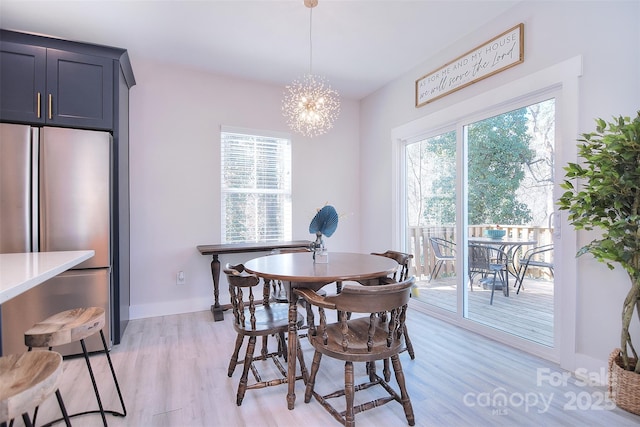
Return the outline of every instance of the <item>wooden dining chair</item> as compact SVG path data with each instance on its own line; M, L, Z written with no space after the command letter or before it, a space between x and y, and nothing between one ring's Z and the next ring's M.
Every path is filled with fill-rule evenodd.
M320 296L309 288L298 288L293 291L307 300L307 320L310 326L308 338L315 351L310 375L305 389L305 402L309 403L312 396L337 420L347 427L355 427L355 414L395 401L402 405L408 425L415 426L415 419L410 399L407 391L399 354L405 348L404 333L407 305L415 279L412 277L402 282L376 286L365 286L346 283L341 293L334 296ZM345 362L344 388L328 394L322 394L316 391L316 379L323 355ZM391 359L396 380L400 390L399 394L388 384L388 380L382 378L375 373L375 361ZM387 392L384 396L356 406L354 402L354 393L378 385ZM370 366L367 379L361 384L355 385L353 362L365 362ZM345 396L346 408L341 412L331 405L329 399ZM327 323L327 312L334 309L336 316L340 313L352 313L351 319L344 315L340 316L340 321L333 323ZM318 311L317 322L314 308Z
M237 338L228 369L228 376L231 377L238 363L244 365L237 392L236 405L241 406L246 390L262 388L287 383L287 372L278 358L285 355L287 347L284 341L284 334L288 331L289 323L288 319L289 307L288 303L279 303L270 301L269 284L260 286L260 279L256 276L245 272L243 264L232 266L228 264L223 272L227 275L233 315L233 326L237 334ZM263 380L254 362L261 360L271 360L280 374L278 378L270 380ZM306 380L308 376L298 337L293 345L297 345L297 353L302 375L295 376L295 380L302 379ZM268 336L278 336L278 351L269 352L266 345ZM254 356L257 336L263 337L263 347L260 356ZM245 357L239 360L238 356L245 337L249 337L247 345ZM303 316L298 314L296 325L300 327L303 323ZM255 379L250 385L248 379L250 369Z
M408 277L411 259L413 259L413 255L411 254L390 250L383 253L370 253L374 255L382 256L393 259L399 264L399 267L391 277L392 281L400 282L406 280ZM406 325L404 325L403 332L406 344L406 349L409 354L411 359L415 359L415 352L407 330ZM388 372L388 364L385 367L385 372Z
M409 275L410 263L413 258L412 254L396 251L388 250L383 253L377 253L373 252L370 254L375 255L382 256L393 259L399 264L399 268L396 271L391 277L398 282L403 281L407 279Z

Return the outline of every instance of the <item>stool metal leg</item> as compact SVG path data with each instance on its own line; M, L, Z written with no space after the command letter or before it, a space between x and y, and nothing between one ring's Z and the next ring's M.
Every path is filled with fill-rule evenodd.
M105 414L95 378L91 365L88 352L85 343L84 339L81 339L80 341L83 351L83 353L93 386L98 404L104 427L108 426Z
M61 412L62 412L63 418L67 427L71 427L71 425L69 417L61 395L59 389L55 391L55 393Z
M23 421L26 427L33 427L33 425L30 419L28 414L27 413L23 413L25 414L22 414Z
M98 404L100 410L91 410L67 415L66 409L59 399L60 406L64 416L42 426L43 427L48 427L64 419L68 427L70 427L70 423L68 420L73 417L96 413L100 412L104 427L108 427L108 426L105 414L110 414L124 417L127 413L123 397L107 345L103 330L100 330L101 337L105 353L119 398L123 412L119 412L110 410L105 410L102 403L97 385L84 339L80 340L84 357L89 373Z
M119 413L114 411L107 411L107 412L120 416L125 417L127 413L123 397L120 388L116 375L107 346L106 340L102 329L100 333L104 348L105 352L112 375L114 381L121 405L123 412Z

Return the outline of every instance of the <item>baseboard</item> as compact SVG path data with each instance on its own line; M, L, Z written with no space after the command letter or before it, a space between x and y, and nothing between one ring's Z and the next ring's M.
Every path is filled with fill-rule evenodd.
M134 305L130 305L130 320L178 314L188 313L207 310L209 310L213 302L208 298L199 298L195 299L180 300L168 302Z
M607 385L608 369L608 360L601 360L582 354L577 353L575 356L576 368L574 372L573 372L576 377L584 382L594 386L603 386Z

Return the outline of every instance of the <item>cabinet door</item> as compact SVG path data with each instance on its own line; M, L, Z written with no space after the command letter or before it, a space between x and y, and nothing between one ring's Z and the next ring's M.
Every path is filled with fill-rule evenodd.
M52 49L47 49L47 97L46 101L47 105L46 122L52 125L69 126L93 129L112 129L113 121L113 60L105 58Z
M44 111L45 91L46 48L6 42L0 42L0 120L24 123L44 123L45 119Z

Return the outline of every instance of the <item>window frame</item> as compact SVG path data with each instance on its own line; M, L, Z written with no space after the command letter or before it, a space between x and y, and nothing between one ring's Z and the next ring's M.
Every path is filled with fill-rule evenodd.
M292 230L292 140L289 134L270 131L221 126L220 135L220 185L221 243L238 243L284 241L291 240ZM234 196L256 195L254 209L250 210L248 205L245 213L253 212L253 218L245 218L242 223L246 225L244 236L239 236L238 232L234 235L227 220L227 199ZM226 164L231 161L244 163L251 174L247 186L230 186L229 179L224 175L227 171ZM227 151L229 144L238 141L237 147L244 144L244 148L253 143L255 148L246 152L251 155L244 157L240 156L234 157L238 152ZM275 213L267 219L264 215L264 207L258 204L269 203L263 199L268 196L276 196ZM272 221L278 222L275 235L268 234L275 228L267 226ZM265 172L273 172L273 175L265 175Z

